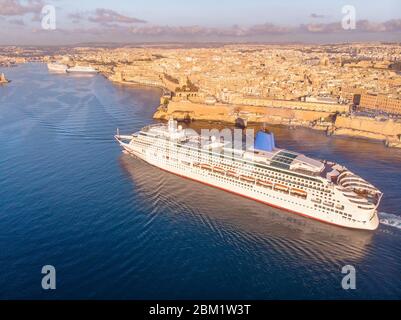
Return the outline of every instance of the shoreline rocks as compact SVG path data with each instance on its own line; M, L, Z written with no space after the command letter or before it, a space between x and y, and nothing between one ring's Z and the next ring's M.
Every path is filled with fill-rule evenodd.
M225 123L235 125L241 118L241 123L246 125L267 123L273 125L282 125L290 127L303 127L321 131L325 131L327 135L337 135L380 141L388 147L395 148L401 148L401 121L396 121L389 119L385 121L372 118L359 116L357 117L344 113L342 114L334 109L326 111L323 107L317 110L309 109L304 106L300 109L294 101L274 101L264 106L236 104L215 103L211 104L194 102L187 100L180 101L175 99L169 100L165 103L162 102L154 114L154 119L163 120L167 120L171 117L177 120L185 122L198 121L203 121L219 123ZM129 85L150 86L154 87L165 88L165 86L158 83L157 86L149 81L127 81L114 77L108 78L115 83Z
M359 116L339 115L333 113L321 111L301 110L267 107L243 106L224 104L209 105L184 101L170 101L167 105L163 104L156 111L154 115L154 119L166 120L172 116L175 119L181 121L203 121L235 124L238 118L238 114L242 114L241 119L246 119L246 124L262 124L266 123L274 125L283 125L291 127L305 127L315 130L324 131L329 135L339 135L366 139L380 141L388 147L395 148L401 148L401 121L390 119L385 120Z

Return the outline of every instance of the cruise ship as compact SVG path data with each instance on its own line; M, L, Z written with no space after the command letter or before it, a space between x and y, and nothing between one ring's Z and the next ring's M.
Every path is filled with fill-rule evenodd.
M72 73L87 73L85 74L91 73L95 73L99 72L94 68L89 66L77 66L79 65L72 67L67 69L67 72Z
M302 154L276 147L273 134L263 130L258 132L253 146L245 150L232 148L232 143L219 138L199 136L189 129L184 129L173 120L169 120L167 124L157 124L148 126L136 133L129 135L122 135L118 132L115 138L126 153L139 158L152 165L164 170L256 201L300 215L334 225L354 229L375 230L380 225L377 210L383 194L370 183L341 165L330 161L313 159Z
M48 63L47 66L49 71L62 73L66 73L67 72L68 66L63 64L57 63Z

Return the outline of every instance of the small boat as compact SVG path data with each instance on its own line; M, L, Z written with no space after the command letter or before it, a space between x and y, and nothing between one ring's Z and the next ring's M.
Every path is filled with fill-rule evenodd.
M57 63L48 63L47 66L49 71L53 72L62 73L66 73L68 68L68 66L63 64Z
M274 185L270 182L269 181L257 180L257 185L259 185L263 187L266 187L271 189L273 186Z
M0 76L0 84L5 84L11 82L5 77L4 73L1 73Z
M202 164L199 166L203 169L211 171L212 170L212 166L208 164Z
M306 199L307 197L307 192L303 191L305 190L295 189L296 188L292 189L291 189L290 193L292 194L290 195L293 195L301 197Z
M334 207L334 203L332 202L326 201L325 200L323 204L330 207Z
M255 183L255 179L251 177L242 175L240 177L241 180L246 182Z
M76 65L78 66L72 67L67 69L67 72L72 73L98 73L98 72L95 68L88 66L80 66Z
M289 189L287 186L279 184L275 184L274 189L274 190L279 191L280 191L288 193Z
M213 171L218 173L223 174L225 173L225 170L223 168L219 167L213 167Z
M235 171L229 170L228 170L226 174L228 175L226 176L232 177L236 177L237 179L238 175Z

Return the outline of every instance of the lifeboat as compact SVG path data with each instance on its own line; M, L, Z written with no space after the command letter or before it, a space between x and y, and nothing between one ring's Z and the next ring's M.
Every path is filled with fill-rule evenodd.
M325 200L323 204L330 207L334 207L334 203L332 202L326 201Z
M296 188L292 189L291 188L290 194L291 192L291 195L299 196L303 198L306 198L307 196L307 192L303 191L305 190L295 189Z
M219 167L213 167L213 171L218 173L223 174L225 173L225 170L223 168Z
M258 180L257 183L257 185L259 185L263 187L266 187L271 189L273 185L272 183L268 181Z
M288 193L289 189L287 186L279 184L275 184L274 189L274 190L279 191L280 191Z
M344 205L338 204L336 206L337 209L342 210L344 209Z
M200 167L200 164L198 163L193 163L193 167L197 167L196 168Z
M228 175L226 176L232 177L236 177L237 179L238 175L235 171L229 170L228 170L226 174Z
M242 175L241 174L240 179L243 181L253 183L255 182L255 179L251 177Z
M203 169L211 171L212 170L212 166L207 164L202 164L199 166Z
M321 203L321 199L315 198L314 197L311 201L315 203L321 204L319 203Z

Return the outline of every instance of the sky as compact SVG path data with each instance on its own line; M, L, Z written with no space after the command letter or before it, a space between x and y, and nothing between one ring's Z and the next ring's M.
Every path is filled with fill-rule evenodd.
M0 45L20 44L33 45L57 45L87 42L138 42L183 41L187 42L206 41L219 41L242 42L249 41L272 42L336 42L359 41L401 41L401 1L397 0L319 0L203 0L199 1L183 0L80 0L0 0ZM351 5L355 8L356 28L352 30L343 30L341 24L344 14L341 9L346 5ZM43 27L42 22L45 15L40 12L45 5L54 5L55 29Z
M401 5L399 0L360 0L356 1L316 0L215 0L192 1L188 0L140 0L118 0L114 1L104 0L84 0L82 7L76 5L77 0L64 0L59 2L60 6L70 10L90 10L94 8L108 8L157 24L189 25L198 24L213 26L219 25L250 24L271 22L278 23L293 24L310 22L310 14L326 15L326 20L341 18L341 9L344 5L351 4L355 6L362 19L377 20L387 20L401 18Z

